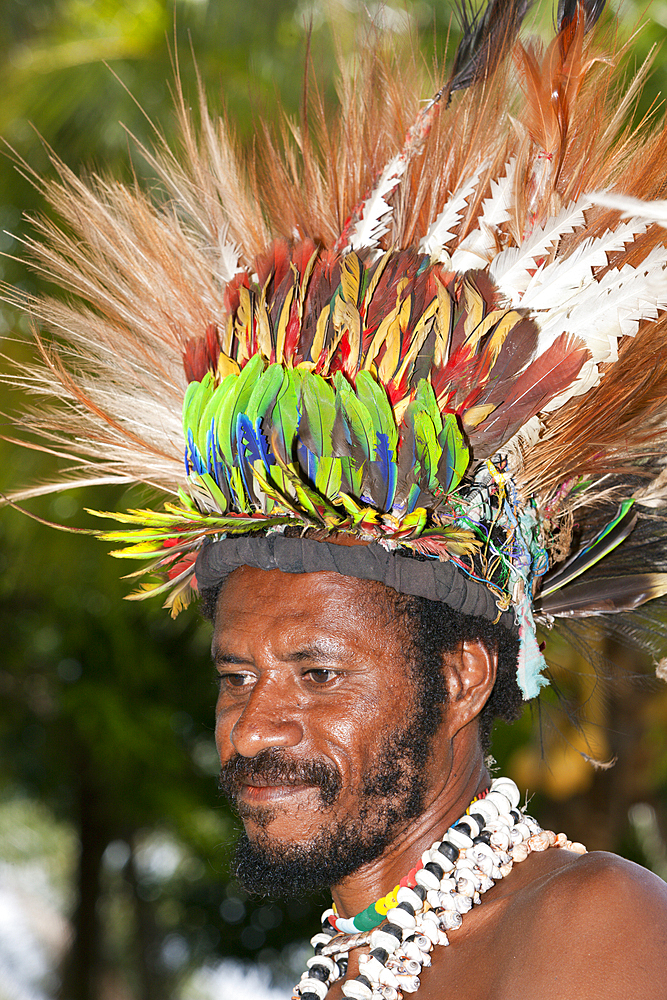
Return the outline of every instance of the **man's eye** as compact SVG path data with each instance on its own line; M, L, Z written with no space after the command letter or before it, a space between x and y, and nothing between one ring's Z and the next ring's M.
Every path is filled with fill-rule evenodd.
M226 673L218 675L221 686L224 686L238 689L251 684L252 682L252 677L250 674L240 673Z
M324 668L316 668L308 671L307 675L314 683L322 685L325 684L336 677L337 673L336 671Z

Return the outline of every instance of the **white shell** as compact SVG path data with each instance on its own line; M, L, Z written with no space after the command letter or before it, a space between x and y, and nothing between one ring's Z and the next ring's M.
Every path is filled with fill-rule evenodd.
M399 982L395 974L389 969L381 965L381 970L378 975L378 982L383 986L394 988L398 988Z
M400 903L405 902L412 906L416 911L421 909L423 904L422 901L412 888L404 886L401 886L397 893L397 901Z
M490 878L485 875L481 876L481 883L478 887L479 893L484 893L494 886L494 881Z
M445 910L440 916L440 925L446 930L454 930L459 928L462 923L462 916L457 910Z
M478 822L470 815L466 815L462 818L462 822L464 822L470 827L471 835L474 839L481 832L481 828ZM470 811L474 812L474 808Z
M398 943L395 936L379 929L371 931L370 940L371 951L377 948L381 948L391 954L395 951Z
M407 993L412 993L418 990L420 983L419 978L407 976L403 977L399 977L400 986L400 990Z
M323 965L331 972L333 972L335 968L335 963L329 956L319 955L315 955L307 960L306 964L307 968L311 968L314 965L318 964Z
M413 940L404 943L400 957L418 962L422 966L424 963L425 953L421 951L415 941Z
M439 893L438 908L446 910L456 910L456 897L454 893L449 891Z
M525 844L518 844L511 850L511 855L514 862L522 862L530 855L530 848Z
M383 1000L398 1000L399 995L397 989L393 987L386 986L382 988L381 993Z
M364 984L354 980L349 980L343 983L342 988L343 995L349 997L354 998L354 1000L372 1000L372 990Z
M330 943L332 939L331 936L320 932L312 937L310 940L310 944L314 947L320 944L326 944Z
M490 841L492 847L505 852L510 847L510 834L504 830L497 830L491 834Z
M508 816L512 807L508 798L499 791L491 791L486 797L485 802L492 802L497 807L499 814Z
M438 943L442 946L449 946L449 940L444 930L443 931L440 927L439 932Z
M492 871L495 866L493 852L489 854L484 854L480 853L476 863L476 867L483 875L490 876Z
M496 818L498 814L498 810L494 803L488 801L488 795L487 797L475 803L474 809L476 813L484 817L487 822Z
M423 868L417 871L415 875L415 881L426 889L434 889L438 890L440 883L438 878L432 873Z
M582 844L578 842L568 842L568 849L573 852L579 854L583 854L587 853L586 847Z
M455 864L448 858L436 849L426 852L428 862L432 862L437 864L442 868L444 872L448 872L452 870Z
M473 843L472 838L456 827L450 827L445 836L446 840L459 849L469 847L471 847Z
M429 939L434 944L438 944L438 927L433 922L430 921L423 923L420 929L423 935Z
M500 777L492 782L491 787L493 791L499 791L507 797L514 809L518 807L521 796L519 789L512 779L504 777Z
M461 895L457 894L456 899L456 907L458 911L462 914L467 913L471 909L473 904L472 899L468 896Z
M455 888L455 879L451 877L443 878L440 883L440 891L445 893L453 891Z
M428 890L427 895L427 901L430 906L435 909L439 906L439 899L441 894L440 890Z
M419 948L423 953L429 953L431 950L431 944L430 940L420 932L415 935L415 942Z
M318 979L303 976L299 984L299 988L302 993L307 992L312 992L314 993L323 1000L327 995L329 988L328 984ZM370 991L368 996L371 996Z
M508 876L512 870L513 866L512 861L502 865L499 870L499 877L503 878Z
M462 896L473 897L475 892L476 887L471 878L462 877L457 880L457 893Z
M393 908L387 912L387 919L392 923L406 930L413 930L417 924L414 916L410 914L405 910L400 908Z
M563 847L567 844L568 839L565 833L562 832L557 835L555 847L556 846L560 848Z
M531 831L525 822L521 822L514 827L511 834L512 841L515 842L515 837L517 838L520 836L523 841L527 840L531 835Z

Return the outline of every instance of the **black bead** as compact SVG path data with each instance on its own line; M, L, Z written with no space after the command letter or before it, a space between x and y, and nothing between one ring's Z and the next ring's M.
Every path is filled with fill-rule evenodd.
M380 926L382 930L396 937L399 942L403 941L402 940L402 928L399 926L388 922Z
M482 830L486 824L486 818L480 814L476 813L471 813L470 818L474 820L478 823L480 830Z
M444 871L442 867L436 863L430 862L424 866L424 870L431 873L440 881L444 875Z
M377 959L380 963L384 965L388 958L389 954L384 948L379 947L374 949L370 952L370 956Z
M443 841L437 850L446 857L451 863L455 863L459 857L459 849L447 841Z
M510 810L510 815L514 821L515 825L516 824L520 822L522 817L518 811L514 809Z
M409 903L405 901L401 901L403 902L398 903L397 907L406 911L409 915L414 916L415 910L413 906Z
M472 832L471 828L467 822L461 822L456 825L456 829L460 831L464 834L470 837Z
M325 945L321 943L319 944L318 944L314 947L314 951L315 955L320 955L322 952L324 946Z
M488 846L490 845L491 833L490 831L482 831L479 836L474 839L473 844L478 844L483 843Z
M347 958L339 958L336 963L338 967L339 971L339 975L342 979L347 973L349 959Z
M302 1000L320 1000L317 994L309 990L308 992L300 994Z
M371 989L373 988L371 982L368 978L361 974L356 977L356 981L361 983Z
M418 884L413 887L411 887L413 892L417 895L422 902L426 899L427 891L423 886Z
M329 979L330 973L329 969L323 965L313 964L308 970L308 974L312 977L325 982Z
M334 927L326 920L322 922L322 933L328 934L329 936L333 936L338 933Z

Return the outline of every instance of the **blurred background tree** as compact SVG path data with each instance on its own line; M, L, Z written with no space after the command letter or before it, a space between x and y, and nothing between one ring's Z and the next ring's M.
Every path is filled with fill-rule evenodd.
M228 863L236 822L215 794L216 763L212 732L214 685L208 658L209 631L191 610L173 623L156 604L123 604L129 586L99 543L87 536L59 533L6 508L0 518L0 875L0 999L151 1000L269 996L269 975L239 982L228 964L216 980L215 964L234 956L267 967L279 989L293 976L324 900L250 901L229 878ZM145 176L144 166L128 133L150 145L153 122L173 137L171 90L177 60L186 95L195 95L197 64L214 107L225 108L249 148L258 113L275 117L276 93L290 115L298 113L307 31L325 92L333 92L334 62L326 8L346 49L360 13L369 12L389 35L423 28L425 58L444 52L453 9L449 0L408 0L395 6L338 0L248 0L241 6L218 0L8 0L0 7L0 135L37 174L51 175L47 146L77 172L94 169L118 177ZM550 645L566 666L558 681L574 704L588 704L588 721L581 731L561 721L561 736L548 721L554 697L547 695L540 711L528 710L518 725L499 729L493 751L502 769L539 793L533 807L543 822L595 847L618 850L667 875L663 837L667 812L667 696L649 684L629 686L618 649L602 650L619 664L619 685L604 692L586 665ZM20 261L22 233L30 232L23 213L48 211L10 154L0 160L0 251L0 277L32 293L47 286ZM146 498L111 490L39 498L28 505L37 516L74 528L90 524L83 507L139 506ZM45 478L53 458L5 440L0 442L0 491ZM4 355L29 361L29 320L5 307L0 313ZM667 6L657 2L628 59L629 72L662 36ZM658 59L640 114L667 83L666 72ZM620 760L614 769L595 772L581 754ZM1 388L0 409L4 414L27 403ZM622 29L628 33L638 15L628 3ZM538 10L544 24L553 16L547 7ZM12 438L11 423L3 417L4 434Z

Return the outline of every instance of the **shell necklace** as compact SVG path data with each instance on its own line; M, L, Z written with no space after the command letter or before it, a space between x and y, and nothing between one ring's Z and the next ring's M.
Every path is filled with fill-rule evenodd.
M473 801L464 815L447 830L392 892L351 919L341 919L332 908L322 914L322 930L310 940L316 952L293 992L292 1000L324 1000L332 984L346 977L350 949L370 945L370 953L359 956L359 976L342 984L343 995L354 1000L399 1000L418 989L421 969L430 966L433 946L450 944L446 933L460 927L463 915L481 901L481 895L510 873L514 863L524 861L532 851L543 851L551 847L565 848L579 854L587 853L585 846L569 841L565 834L542 830L535 820L519 809L520 791L511 779L500 777L493 781L488 794Z

